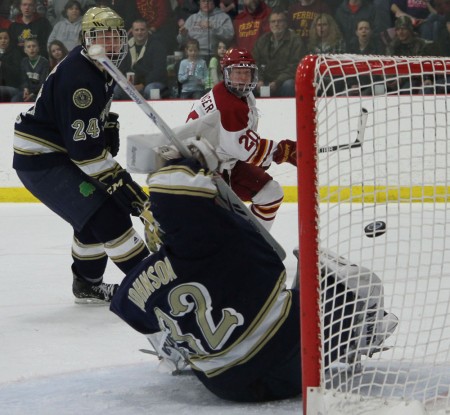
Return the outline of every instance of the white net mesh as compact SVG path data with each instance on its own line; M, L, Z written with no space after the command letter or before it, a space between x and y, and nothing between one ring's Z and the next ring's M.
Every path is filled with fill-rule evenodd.
M374 404L378 414L389 403L419 401L419 407L431 411L450 409L450 216L448 208L450 171L450 119L448 114L450 85L450 60L434 60L430 58L387 58L348 56L319 56L315 68L315 126L317 145L317 204L318 236L320 246L375 274L380 280L364 277L364 269L352 268L332 256L327 266L323 253L317 266L321 273L320 332L322 343L320 374L322 391L342 398L324 401L326 413L339 413L340 409L347 408L347 414L367 414ZM386 232L380 236L367 237L364 228L375 221L386 223ZM308 139L299 135L299 141Z

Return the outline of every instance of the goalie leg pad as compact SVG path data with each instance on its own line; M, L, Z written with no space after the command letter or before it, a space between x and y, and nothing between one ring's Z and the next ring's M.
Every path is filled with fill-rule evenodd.
M341 348L340 356L352 349L363 355L371 355L376 352L380 351L382 345L386 339L392 335L398 324L398 319L395 315L384 310L384 293L381 279L374 273L367 268L350 263L347 259L340 257L328 250L321 250L319 257L323 282L328 278L333 278L341 287L338 295L344 307L344 319L352 329L348 336L340 337L339 341L340 345L350 339L349 347ZM325 296L325 301L336 295L333 290L327 289ZM335 311L329 311L333 313L332 319L336 321L343 316L337 316Z

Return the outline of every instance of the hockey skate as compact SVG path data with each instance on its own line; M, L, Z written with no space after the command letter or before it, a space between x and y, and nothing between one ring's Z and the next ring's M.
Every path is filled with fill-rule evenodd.
M374 353L379 353L390 349L390 346L384 346L384 342L393 334L397 327L399 322L398 317L393 314L383 311L384 315L381 319L377 319L377 313L368 311L365 322L362 329L363 333L359 335L360 329L353 329L353 336L359 337L351 342L344 356L339 359L341 363L349 364L348 371L355 374L361 372L362 368L362 356L372 357Z
M327 249L321 249L319 257L322 279L329 278L331 296L335 291L333 281L336 281L341 293L346 295L346 300L350 306L348 318L353 314L351 322L351 334L348 340L348 346L341 349L339 355L339 361L355 366L359 366L362 356L372 357L374 353L378 353L389 349L389 346L384 346L385 341L394 333L399 323L398 317L384 309L384 292L382 282L378 275L363 266L357 265Z
M75 304L82 304L105 305L110 303L112 298L114 294L118 288L118 284L110 284L102 282L98 284L92 284L87 281L83 279L74 272L73 273L73 280L72 291L75 298Z
M363 328L363 332L359 340L358 351L361 355L366 355L371 358L374 353L376 353L387 350L391 347L383 346L384 342L393 334L397 327L399 322L398 317L391 313L383 312L384 314L381 319L377 319L377 313L374 311L367 311Z

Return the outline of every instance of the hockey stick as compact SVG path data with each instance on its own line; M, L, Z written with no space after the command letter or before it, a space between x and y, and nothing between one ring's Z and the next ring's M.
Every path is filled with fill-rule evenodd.
M359 117L359 123L358 128L357 137L353 143L349 144L336 145L327 147L323 147L319 148L319 153L332 152L343 149L348 149L361 147L363 142L365 129L367 123L368 113L367 109L361 108L361 113Z
M106 55L104 48L100 45L94 45L89 48L88 53L90 57L101 65L127 94L154 123L165 137L176 147L184 157L191 157L192 154L184 143L177 138L173 131L142 96L120 71L109 59ZM254 229L259 233L274 250L282 261L286 258L286 253L282 247L269 232L262 225L233 191L226 183L220 175L215 174L215 180L222 203L228 209L234 212L253 225Z

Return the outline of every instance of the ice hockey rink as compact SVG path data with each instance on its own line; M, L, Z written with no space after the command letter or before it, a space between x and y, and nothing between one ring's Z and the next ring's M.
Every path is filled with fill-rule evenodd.
M2 273L2 283L0 287L0 414L5 415L64 415L85 413L114 415L129 414L184 414L209 415L276 414L302 414L302 399L297 399L261 404L240 404L224 401L214 396L188 371L183 375L173 376L159 367L156 357L138 351L149 347L145 338L131 329L104 306L75 305L71 291L70 252L72 234L69 226L40 203L0 203L0 227L2 234L0 245L0 262ZM272 230L273 235L280 241L287 253L286 264L289 286L296 273L296 260L292 252L297 243L297 203L284 203L281 208ZM377 256L377 247L384 245L380 238L363 238L361 248ZM401 338L409 324L401 309L392 309L403 318L395 337ZM389 232L407 232L412 239L415 226L403 230L391 221L385 237L389 239ZM107 270L107 281L121 281L121 272L112 265ZM445 367L445 376L450 386L450 367ZM358 209L352 208L353 220L358 214ZM386 274L384 283L389 287L389 276ZM136 229L142 230L140 222L136 221ZM396 388L392 383L389 394ZM414 345L417 339L407 341ZM429 210L430 217L437 214ZM363 230L353 229L352 233Z
M71 291L70 254L72 233L70 227L42 204L0 203L0 268L2 272L0 291L0 415L55 415L86 414L93 415L186 414L207 415L278 414L301 414L301 399L256 405L230 403L214 397L192 374L173 376L159 368L156 357L138 351L149 347L146 338L131 329L104 306L91 306L75 305ZM297 209L294 203L283 204L272 232L282 243L287 252L286 267L291 281L295 273L296 261L291 252L297 243ZM122 274L112 265L108 270L106 278L109 282L119 282ZM135 228L143 229L138 221Z

